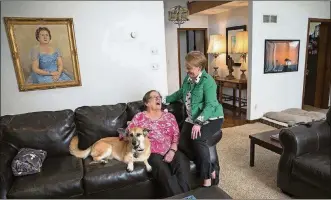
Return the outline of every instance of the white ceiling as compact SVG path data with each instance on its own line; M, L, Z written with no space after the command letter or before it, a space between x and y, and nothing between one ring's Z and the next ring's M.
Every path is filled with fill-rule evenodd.
M198 13L193 14L196 15L211 15L218 14L224 12L226 12L232 9L235 9L241 7L248 6L248 1L233 1L228 3L205 10Z

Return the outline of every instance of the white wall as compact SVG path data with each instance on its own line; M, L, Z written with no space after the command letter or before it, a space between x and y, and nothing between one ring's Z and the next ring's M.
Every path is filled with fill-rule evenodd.
M76 40L82 83L82 87L77 87L58 89L23 92L18 91L13 64L3 23L1 29L1 115L8 114L14 114L34 111L67 109L74 109L79 106L88 105L112 104L116 103L142 99L144 93L151 89L156 89L163 93L168 93L167 79L164 20L164 10L162 1L95 1L64 2L48 1L3 1L1 8L1 21L4 16L27 17L72 17L74 21ZM138 34L136 40L130 37L130 31L134 31ZM151 48L157 48L158 55L151 55ZM152 63L157 63L160 70L152 70ZM176 58L172 61L177 62Z
M248 26L248 6L244 7L240 7L236 9L232 9L226 12L214 15L210 15L208 23L209 23L209 35L215 34L219 34L226 35L226 28L228 27L246 25ZM218 70L220 77L226 77L229 73L226 63L226 56L227 55L223 54L218 56L216 61L213 56L209 55L209 71L211 75L214 71L215 61L219 68ZM243 73L240 71L240 67L234 67L234 71L233 74L235 78L240 79L240 75ZM233 94L232 89L228 88L224 88L223 91L224 94L231 95ZM247 91L243 90L242 93L242 98L247 98ZM247 79L248 77L248 71L245 72ZM236 96L239 97L239 92L238 90ZM226 102L232 105L232 100L231 102ZM239 102L236 103L237 107ZM248 58L247 61L248 63Z
M180 5L186 7L187 0L164 0L164 4L165 26L166 48L167 66L168 88L168 94L171 94L179 89L179 80L178 59L178 47L177 30L178 26L172 22L168 21L168 12L173 6ZM189 17L189 21L181 25L181 28L208 28L208 16L199 16L191 15Z
M248 119L253 120L262 117L263 114L269 111L278 111L289 108L301 108L305 60L308 18L330 18L330 6L328 1L252 1L249 6L252 13L252 33L249 39L252 44L250 47L249 64L250 87L251 93L249 99L250 107L248 111ZM271 74L263 74L264 56L264 43L265 39L300 39L299 70L298 72ZM263 14L270 14L279 16L277 24L269 23L262 23Z

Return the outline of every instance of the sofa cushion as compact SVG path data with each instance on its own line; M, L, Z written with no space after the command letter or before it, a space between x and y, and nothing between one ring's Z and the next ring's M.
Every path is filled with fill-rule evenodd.
M114 159L106 164L90 164L92 161L91 157L86 158L84 161L84 174L85 172L84 181L84 185L86 193L90 194L107 190L112 190L135 184L149 180L151 176L151 174L147 172L143 163L134 163L134 171L130 173L126 172L127 165Z
M166 107L170 113L172 113L175 117L180 129L181 129L184 122L187 116L185 108L185 104L180 101L176 101L178 102L174 102L166 106Z
M77 127L77 132L79 136L79 149L86 149L98 140L105 137L118 137L117 129L122 128L126 126L127 119L127 115L126 111L127 105L123 103L119 103L114 105L90 106L84 106L80 107L75 110L75 119Z
M0 121L0 129L3 133L2 140L12 145L17 149L25 148L40 149L47 151L47 156L62 155L69 155L69 144L72 138L75 133L74 112L71 110L62 110L60 111L50 111L34 112L22 114L14 115L6 115L1 117Z
M96 193L108 193L105 191L112 191L111 197L108 196L108 198L119 198L123 196L127 198L133 195L117 195L118 191L129 192L133 190L136 190L135 185L140 185L149 181L153 180L152 174L147 172L143 163L135 163L135 167L133 172L129 173L126 170L127 165L123 163L116 160L112 160L106 164L90 164L92 161L91 157L84 160L84 187L87 196L92 196L96 198L100 197ZM193 189L201 185L201 181L196 170L196 166L193 161L190 161L190 172L189 180L191 188ZM133 196L137 199L144 198L148 198L144 194ZM148 191L149 184L146 185Z
M305 155L300 156L293 161L293 175L297 178L316 186L321 188L330 189L331 176L330 171L331 171L330 166L331 166L330 159L329 150L326 150L318 152L303 154Z
M128 113L127 120L130 121L131 121L134 116L135 115L140 112L144 111L145 110L143 101L141 100L139 101L135 101L127 103L127 115Z
M81 181L83 178L83 164L81 159L78 159L72 156L64 156L60 157L56 157L46 158L43 165L41 172L36 174L18 177L16 177L10 190L8 194L8 198L14 198L18 199L22 198L65 198L79 196L83 194L83 187Z
M27 148L22 148L14 158L12 162L12 169L13 175L18 176L23 176L31 174L39 173L41 171L43 163L47 155L47 151L33 149Z

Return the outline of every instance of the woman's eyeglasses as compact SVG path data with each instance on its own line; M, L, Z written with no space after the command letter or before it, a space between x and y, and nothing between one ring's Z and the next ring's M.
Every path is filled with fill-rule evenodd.
M150 99L162 99L162 96L151 96Z

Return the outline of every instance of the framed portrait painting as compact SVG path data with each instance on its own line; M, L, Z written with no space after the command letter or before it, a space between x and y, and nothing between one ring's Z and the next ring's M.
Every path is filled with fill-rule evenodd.
M73 22L73 18L32 18L10 17L4 17L4 20L10 48L18 85L19 91L25 91L66 87L81 86L81 81L77 50L76 46Z
M241 66L241 60L240 62L241 56L241 54L233 53L235 52L236 40L236 33L241 31L245 31L247 30L247 26L245 25L242 25L240 26L227 27L226 30L226 57L228 57L228 55L232 55L231 56L234 61L233 67L234 66L238 67ZM228 60L225 61L228 62ZM227 63L226 63L227 65L229 64Z

